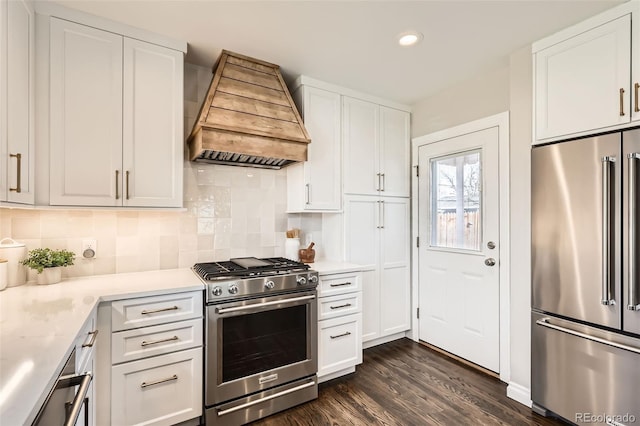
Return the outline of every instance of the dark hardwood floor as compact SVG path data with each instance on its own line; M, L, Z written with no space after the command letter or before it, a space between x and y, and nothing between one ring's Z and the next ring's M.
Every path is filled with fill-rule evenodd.
M506 397L506 385L498 380L408 339L403 339L365 350L363 364L357 367L356 373L320 384L318 399L263 419L252 424L265 426L296 425L517 425L561 425L565 423L537 415L528 408Z

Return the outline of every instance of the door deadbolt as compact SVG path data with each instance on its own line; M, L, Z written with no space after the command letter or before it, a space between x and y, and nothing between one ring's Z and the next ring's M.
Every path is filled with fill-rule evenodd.
M496 245L493 241L489 241L487 244L487 247L490 249L495 249Z

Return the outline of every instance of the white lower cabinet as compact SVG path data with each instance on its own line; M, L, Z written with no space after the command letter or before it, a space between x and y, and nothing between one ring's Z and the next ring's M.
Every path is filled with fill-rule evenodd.
M112 414L111 419L113 425L171 425L197 417L201 414L202 398L202 348L197 348L117 365L112 368L112 390L111 394Z
M355 366L362 363L362 304L361 277L359 272L321 275L318 287L318 381L323 382L355 371Z
M98 310L98 324L102 329L108 329L100 342L98 369L101 376L110 377L110 382L102 381L98 384L98 402L97 423L122 426L141 425L167 426L199 418L202 414L203 396L203 320L202 291L179 293L127 299L101 304Z

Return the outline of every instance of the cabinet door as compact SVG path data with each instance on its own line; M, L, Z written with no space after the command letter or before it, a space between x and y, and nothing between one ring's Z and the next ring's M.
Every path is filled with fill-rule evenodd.
M304 165L304 190L307 191L305 209L312 210L339 210L341 206L341 141L340 137L341 125L340 95L335 93L311 87L304 87L304 122L312 140L308 147L308 160Z
M6 113L6 136L7 146L6 153L7 169L6 186L4 194L9 202L33 204L34 200L34 173L33 164L34 152L33 123L33 106L34 94L33 90L34 32L34 13L29 3L24 0L6 2L7 12L7 29L6 100L7 104Z
M362 331L363 342L380 337L380 314L379 309L381 301L380 294L379 264L380 210L379 197L363 196L350 196L345 198L345 236L346 260L363 266L361 278L363 299L362 306L362 314L363 318Z
M58 205L114 206L122 204L122 37L115 34L51 17L50 24L50 204Z
M343 101L344 187L344 192L350 194L366 194L373 195L377 194L380 187L379 154L379 108L376 104L344 96Z
M381 254L381 282L380 286L381 298L381 303L379 311L381 326L381 335L384 336L404 331L410 329L410 278L409 274L410 268L410 211L409 198L386 198L381 201L383 213L380 244Z
M350 315L318 322L318 378L356 365L362 363L361 315L358 313Z
M124 68L123 177L124 187L123 206L150 207L182 207L183 139L183 58L181 52L140 41L124 38Z
M390 196L401 196L408 197L410 192L410 113L382 106L380 108L380 168L381 178L380 191L381 195Z
M543 139L598 129L630 121L630 92L631 20L630 15L626 15L535 53L535 89L536 139Z

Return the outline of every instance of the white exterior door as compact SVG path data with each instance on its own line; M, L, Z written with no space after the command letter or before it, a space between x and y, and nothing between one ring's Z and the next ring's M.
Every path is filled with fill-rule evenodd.
M499 323L500 297L499 264L500 260L499 229L498 127L494 127L458 136L419 147L418 214L420 243L419 248L419 339L495 372L500 371L500 346Z

